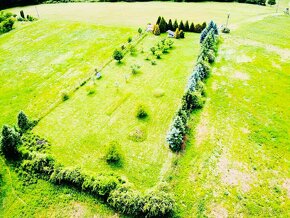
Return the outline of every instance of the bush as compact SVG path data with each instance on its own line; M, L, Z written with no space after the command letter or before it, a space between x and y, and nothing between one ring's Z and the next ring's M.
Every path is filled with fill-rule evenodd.
M169 46L169 48L172 48L174 43L173 40L169 39L166 39L165 42L165 44Z
M182 120L179 116L176 116L176 117L173 122L170 130L167 135L167 138L166 138L170 148L172 151L177 152L181 150L183 141L183 137L185 133L185 126Z
M142 28L138 28L138 32L141 36L142 32Z
M172 216L174 209L174 205L175 203L171 195L163 191L156 190L152 190L152 191L147 192L144 197L144 200L143 213L146 214L146 217L168 217Z
M129 137L128 138L132 141L137 142L141 142L146 140L147 136L146 130L142 129L144 128L137 127L137 128L133 130L133 131L129 133Z
M222 30L222 33L229 34L230 33L230 29L226 27L225 26Z
M25 19L25 15L23 10L21 10L20 13L21 18Z
M69 98L69 96L67 92L63 92L62 95L62 101L67 101Z
M156 50L155 55L157 59L161 59L162 52L161 51L157 51Z
M157 23L155 26L154 24L153 30L153 34L156 35L160 35L160 31L159 26Z
M180 38L185 38L185 35L183 30L180 30L179 34Z
M121 158L120 150L120 146L117 142L113 141L115 142L111 142L108 149L105 157L107 162L107 163L111 164L115 164L120 162Z
M273 5L277 4L276 3L276 0L268 0L268 2L267 3L272 6Z
M15 20L12 18L7 18L7 19L1 22L0 25L0 34L8 32L12 30Z
M141 66L139 65L133 64L135 65L131 65L131 70L133 75L135 75L139 73L140 71Z
M136 191L133 191L129 189L123 189L122 187L120 188L112 191L109 196L107 201L109 204L111 206L116 210L123 214L132 215L137 217L141 215L142 214L142 210L144 203L144 201L140 193Z
M151 65L156 65L157 64L155 60L152 60L151 63Z
M85 177L81 172L79 168L60 168L61 167L54 169L54 170L50 177L50 181L56 184L69 185L73 186L80 189L85 179Z
M156 51L156 47L154 46L155 47L151 47L150 50L152 53L154 55Z
M6 125L4 125L2 129L1 148L0 146L1 151L7 159L17 159L19 154L18 149L17 150L18 144L20 144L21 143L20 136L15 130L15 129L10 127Z
M132 37L130 37L132 36L128 37L127 41L128 43L132 42Z
M196 109L201 109L203 106L205 102L204 96L203 98L201 94L201 93L197 91L187 91L183 97L182 102L182 109L187 111L190 112L191 112Z
M175 37L177 39L181 38L180 37L180 32L178 28L175 30L174 38Z
M209 63L211 64L215 62L215 55L214 51L210 49L209 51L208 49L207 58Z
M116 49L113 54L113 58L120 63L124 56L123 52L117 49Z
M203 25L197 24L195 27L195 32L197 33L201 33L203 29L202 26Z
M32 122L29 121L29 120L23 111L20 111L18 115L18 126L22 132L25 132L32 127Z
M148 114L145 109L145 106L141 105L140 104L137 108L136 118L137 117L139 119L144 119L148 117Z

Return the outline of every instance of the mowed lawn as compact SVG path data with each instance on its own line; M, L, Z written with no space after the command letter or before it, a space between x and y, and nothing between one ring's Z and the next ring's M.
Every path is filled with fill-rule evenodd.
M139 188L153 187L162 176L162 168L166 169L166 165L170 159L171 153L165 140L172 118L178 107L195 60L199 51L198 34L186 34L186 39L174 40L174 47L168 54L164 54L160 60L153 58L158 65L153 65L145 59L150 53L150 48L166 36L156 36L149 34L137 47L136 55L127 54L121 64L113 62L102 71L103 78L95 82L95 94L88 95L88 88L90 84L83 87L70 99L62 104L42 120L33 131L47 138L52 144L52 153L59 163L69 166L79 166L87 170L101 172L113 170L119 174L125 176ZM118 141L121 145L124 157L123 166L118 168L111 168L106 162L104 158L108 144L113 141ZM149 115L148 119L140 120L136 117L136 110L138 105L144 105ZM135 142L129 136L137 131L145 134L145 140L141 142ZM137 75L132 75L130 66L135 64L141 66L140 71ZM164 96L157 97L156 94L164 92Z
M290 96L290 64L289 39L282 38L290 34L290 26L289 17L281 16L266 19L244 27L231 35L225 36L219 52L219 57L211 77L208 82L208 99L204 109L201 113L193 117L191 139L183 156L176 161L168 178L172 185L180 205L182 217L197 216L222 217L235 217L239 216L250 217L288 217L290 205L290 173L289 169L290 151L290 140L289 136L290 128L289 108ZM262 34L252 38L255 33L252 27ZM261 37L265 35L265 40Z
M94 24L87 24L76 22L54 21L42 20L27 24L17 24L14 30L6 34L0 35L0 109L1 111L0 126L6 123L13 124L16 120L17 113L23 109L30 117L37 118L41 117L49 111L61 97L61 92L69 92L78 85L86 78L94 73L94 68L102 66L112 56L112 52L123 43L127 41L128 36L133 35L135 31L129 28L119 27L110 27L98 26Z

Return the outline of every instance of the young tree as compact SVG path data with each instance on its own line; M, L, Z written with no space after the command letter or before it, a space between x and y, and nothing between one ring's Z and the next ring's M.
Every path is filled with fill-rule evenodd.
M193 24L192 22L189 28L189 32L195 32L194 22Z
M184 30L185 32L189 32L189 24L188 20L187 20L184 26Z
M202 25L202 30L206 28L207 24L206 26L206 22L203 22Z
M181 20L179 25L179 29L182 30L184 30L184 25L182 20Z
M160 33L165 33L167 29L167 24L164 18L162 17L160 21L159 28L160 29Z
M208 32L207 29L205 29L201 32L200 39L200 43L202 43L207 35Z
M180 38L185 38L185 35L183 30L180 30L179 33Z
M167 26L167 30L174 30L173 26L172 21L170 18Z
M175 19L173 26L173 30L175 30L179 27L178 24L177 20Z
M124 56L124 53L123 55L122 51L116 49L113 54L113 58L119 62L120 63Z
M156 35L160 35L160 32L159 25L154 25L153 30L153 34Z
M25 19L25 15L22 9L20 12L20 16L24 19Z
M177 40L178 39L180 38L180 32L178 28L176 28L174 36Z
M138 28L138 32L140 36L142 33L142 28Z
M9 159L13 159L17 158L18 154L17 146L20 142L20 135L12 128L6 125L4 125L2 131L1 147L1 151L5 156L5 157Z
M199 24L198 23L195 27L195 32L197 33L201 33L202 31L203 30L201 25Z
M31 123L23 111L19 111L21 112L18 115L18 126L21 130L23 132L27 131L31 126Z

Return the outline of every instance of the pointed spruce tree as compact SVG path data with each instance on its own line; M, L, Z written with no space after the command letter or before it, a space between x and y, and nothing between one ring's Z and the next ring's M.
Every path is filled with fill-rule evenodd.
M189 32L189 24L188 20L187 20L184 26L184 32Z
M161 20L161 16L159 16L156 22L157 25L159 25Z
M20 137L19 133L16 132L15 129L10 127L6 125L4 125L2 131L2 135L0 147L1 152L2 152L7 159L15 159L18 157L18 153L17 146L20 142Z
M31 126L31 123L24 112L23 111L19 111L21 112L19 113L17 119L18 117L18 126L21 130L23 132L27 131Z
M172 21L170 18L167 26L167 30L172 30L173 31L174 30L173 26Z
M160 33L165 33L167 30L167 24L164 18L162 17L160 21L159 27L160 31Z
M192 22L189 28L189 32L195 32L195 30L194 23Z
M182 20L181 20L179 25L179 29L184 31L184 25Z
M176 30L179 26L177 20L175 19L173 26L173 30Z

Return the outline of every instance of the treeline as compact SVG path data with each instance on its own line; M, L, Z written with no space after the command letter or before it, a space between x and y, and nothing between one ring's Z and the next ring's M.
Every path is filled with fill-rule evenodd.
M147 0L3 0L5 1L0 1L0 10L12 7L18 6L22 6L38 4L45 3L60 3L79 2L122 2L120 1L129 2L147 2ZM212 2L234 2L245 3L262 5L266 5L266 0L216 0ZM202 2L207 0L165 0L163 1L183 2ZM273 0L268 0L271 1Z

